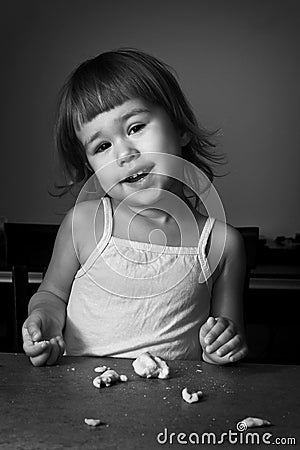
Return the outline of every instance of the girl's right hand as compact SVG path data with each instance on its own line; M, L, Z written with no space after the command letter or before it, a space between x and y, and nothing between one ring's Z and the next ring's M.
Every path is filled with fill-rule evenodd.
M38 311L33 311L24 323L22 328L23 342L23 348L25 353L30 359L34 366L51 365L55 364L63 354L65 349L65 344L62 335L62 330L50 320L46 317L45 313Z

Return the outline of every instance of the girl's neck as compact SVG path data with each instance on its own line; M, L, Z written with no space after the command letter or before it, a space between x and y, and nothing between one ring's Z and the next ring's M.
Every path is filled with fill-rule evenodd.
M182 185L177 185L175 189L172 189L171 193L166 190L166 195L163 195L155 204L147 206L146 205L136 206L131 205L125 202L121 202L123 206L132 217L138 215L148 221L160 225L167 225L170 220L176 220L180 222L186 215L186 208L191 209L183 193ZM120 203L118 200L111 198L111 200L114 211L119 207Z

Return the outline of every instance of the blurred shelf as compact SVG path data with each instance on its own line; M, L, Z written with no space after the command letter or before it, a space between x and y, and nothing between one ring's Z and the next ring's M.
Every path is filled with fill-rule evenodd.
M256 289L257 290L300 290L300 278L274 278L258 277L260 278L254 277L250 277L250 289L252 290Z
M42 276L43 276L42 272L29 272L28 275L29 283L32 284L40 284L42 280ZM3 271L0 271L0 283L12 283L12 272L7 270L8 271Z
M250 289L275 290L300 290L300 267L292 267L268 265L262 265L251 271L250 282ZM40 284L42 280L42 272L29 272L29 284ZM9 270L2 270L0 273L0 283L12 283L12 272Z

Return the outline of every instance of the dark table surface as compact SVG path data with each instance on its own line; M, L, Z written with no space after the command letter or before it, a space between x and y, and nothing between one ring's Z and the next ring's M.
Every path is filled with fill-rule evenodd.
M258 448L254 443L260 442L259 448L264 447L262 438L271 443L281 438L280 448L295 448L296 445L283 445L291 442L287 438L294 438L300 446L300 400L299 396L300 376L300 366L278 365L238 364L230 366L216 366L197 361L170 361L171 378L166 380L140 378L134 372L129 359L74 357L64 357L59 366L34 368L24 354L0 354L0 449L140 449L173 448L212 448L214 442L223 441L222 448ZM106 365L128 376L128 381L97 390L91 382L96 375L93 369L100 365ZM236 427L237 423L248 416L262 417L272 422L273 426L249 429L245 432L239 432ZM203 390L204 396L200 403L188 404L182 400L181 391L184 387L193 390ZM103 423L94 429L85 424L84 418L99 418Z

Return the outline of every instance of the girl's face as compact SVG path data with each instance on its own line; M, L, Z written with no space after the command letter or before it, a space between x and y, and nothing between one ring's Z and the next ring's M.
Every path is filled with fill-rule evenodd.
M100 114L91 121L83 125L77 132L77 136L85 148L88 161L90 165L95 172L102 187L111 198L134 205L153 205L163 196L165 191L171 191L178 193L179 184L177 180L180 176L180 159L168 156L170 155L181 156L181 147L187 144L187 136L179 134L164 109L140 99L136 99L127 101L111 110Z

